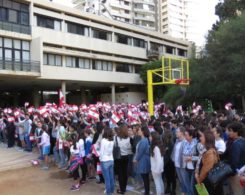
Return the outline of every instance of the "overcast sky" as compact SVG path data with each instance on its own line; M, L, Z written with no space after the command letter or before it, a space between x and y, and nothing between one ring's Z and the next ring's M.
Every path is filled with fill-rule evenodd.
M202 10L196 10L198 16L201 22L200 29L200 33L203 35L200 38L199 42L204 44L205 40L205 36L207 35L208 30L210 30L212 26L213 22L214 24L217 19L217 16L215 16L215 5L220 1L218 0L198 0L202 2ZM61 4L72 7L73 6L72 1L73 0L53 0L53 2Z

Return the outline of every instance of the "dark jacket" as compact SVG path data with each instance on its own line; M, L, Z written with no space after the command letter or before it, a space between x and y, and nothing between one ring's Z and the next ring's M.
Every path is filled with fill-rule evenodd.
M237 139L232 143L231 148L229 155L229 163L231 166L235 174L236 172L236 170L241 168L245 163L245 140L244 138L240 138L238 139Z

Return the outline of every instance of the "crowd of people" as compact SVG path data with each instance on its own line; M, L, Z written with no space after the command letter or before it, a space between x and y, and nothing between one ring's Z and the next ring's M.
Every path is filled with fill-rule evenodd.
M75 180L70 190L75 191L79 190L82 185L86 185L87 179L97 179L98 184L105 184L105 194L126 194L129 181L138 189L143 188L143 194L148 195L152 193L150 186L154 180L156 195L177 194L177 183L179 183L181 193L187 195L198 194L195 185L204 185L210 195L224 194L239 195L245 195L245 127L245 114L237 114L230 106L226 111L220 112L205 113L200 106L193 105L192 111L185 111L179 106L175 112L168 109L165 104L155 105L155 116L149 116L146 101L138 105L127 104L113 105L99 103L95 105L65 105L59 106L48 103L44 106L37 108L27 105L22 108L6 108L0 110L0 141L6 143L8 148L18 146L21 151L32 152L34 147L38 148L40 161L42 165L41 169L49 171L51 158L59 169L66 170ZM232 169L232 173L226 178L215 185L209 181L208 174L220 161L226 162ZM119 188L115 190L117 180Z

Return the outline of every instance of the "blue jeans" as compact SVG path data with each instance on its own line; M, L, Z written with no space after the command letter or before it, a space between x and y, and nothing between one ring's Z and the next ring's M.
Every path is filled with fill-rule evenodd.
M58 150L56 146L54 146L53 150L54 158L56 165L57 163L58 165L60 160Z
M28 151L32 151L32 144L30 140L29 134L25 134L24 138L26 143L26 150Z
M64 167L66 164L64 150L63 149L59 149L59 154L60 162L59 163L61 167Z
M185 173L184 168L180 168L176 167L176 172L180 183L181 191L181 192L186 194L187 193L187 189L186 189L184 181L185 175L184 176Z
M190 170L184 169L182 170L183 172L184 184L186 188L187 192L185 193L188 195L194 195L194 178L195 180L194 175L194 170Z
M106 195L110 195L113 194L114 190L114 184L115 186L114 181L114 161L107 161L105 162L101 162L102 173L105 180L106 190Z

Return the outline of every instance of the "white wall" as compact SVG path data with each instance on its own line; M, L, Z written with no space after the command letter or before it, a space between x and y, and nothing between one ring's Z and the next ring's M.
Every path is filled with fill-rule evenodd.
M116 104L120 103L124 103L137 104L141 103L142 100L146 100L146 94L139 92L126 92L124 93L116 93L116 102L115 102ZM101 94L101 100L104 102L111 102L111 94Z

